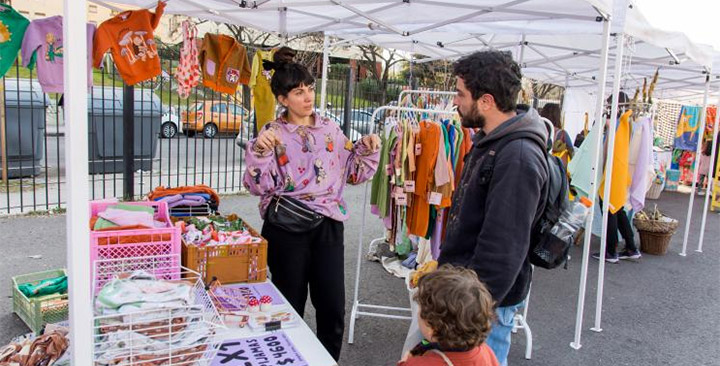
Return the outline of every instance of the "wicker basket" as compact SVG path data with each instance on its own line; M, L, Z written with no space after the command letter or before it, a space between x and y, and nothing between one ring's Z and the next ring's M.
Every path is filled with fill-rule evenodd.
M669 221L649 220L634 218L633 221L634 226L640 231L645 231L660 234L674 234L677 229L678 225L678 221L673 219Z
M641 251L648 254L657 255L664 255L666 254L672 238L678 226L678 221L674 220L668 221L650 220L639 219L635 218L633 222L638 231L640 237Z
M674 233L660 233L638 230L640 238L640 248L642 252L653 255L665 255L667 251Z

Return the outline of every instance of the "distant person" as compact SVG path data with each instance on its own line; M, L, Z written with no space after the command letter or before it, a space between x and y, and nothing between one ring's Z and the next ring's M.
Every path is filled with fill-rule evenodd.
M574 146L571 138L568 132L563 128L562 124L561 109L559 104L555 103L548 103L541 109L540 114L541 117L545 118L551 122L555 130L553 138L552 153L563 161L566 169L569 162L572 158L574 154Z

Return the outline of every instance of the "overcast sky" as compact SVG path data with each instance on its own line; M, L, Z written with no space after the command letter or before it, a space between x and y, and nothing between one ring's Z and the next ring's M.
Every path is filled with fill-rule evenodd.
M720 0L635 0L636 3L652 25L665 30L681 31L685 33L695 42L712 45L718 51L720 51L720 21Z

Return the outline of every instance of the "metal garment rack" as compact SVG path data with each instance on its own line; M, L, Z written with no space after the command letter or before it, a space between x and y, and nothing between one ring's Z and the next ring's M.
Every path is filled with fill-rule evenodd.
M353 307L351 313L348 344L354 344L354 336L355 324L358 317L363 316L396 319L411 320L411 308L406 308L372 304L361 303L359 299L359 290L363 249L364 234L366 222L366 215L368 200L368 186L371 184L365 183L364 198L362 208L362 219L359 237L357 257L356 273L354 289ZM371 121L375 119L379 111L413 112L437 115L451 115L457 113L453 110L445 111L437 110L414 108L391 106L384 106L376 109L373 113ZM384 241L385 237L373 239L369 245ZM410 313L410 315L396 315L399 313L403 314ZM395 312L396 314L387 314L387 312ZM386 312L378 312L382 310Z
M388 306L373 304L364 304L359 301L359 289L363 251L364 234L366 222L366 210L368 195L368 183L365 184L364 198L362 208L362 219L359 237L356 270L353 304L351 313L348 343L353 345L356 320L361 316L376 317L381 318L392 319L411 320L412 310L409 308ZM525 359L531 359L532 347L532 333L529 325L527 322L527 315L529 304L530 294L529 292L521 313L519 311L515 316L515 325L512 332L516 334L518 330L523 330L526 340L526 344ZM448 115L455 114L456 110L437 110L390 106L384 106L375 110L371 120L375 120L378 111L390 110L400 112L416 112L432 114L444 114ZM400 105L404 94L424 94L447 95L454 95L456 92L413 90L407 90L401 92L398 99L398 105ZM369 245L370 248L377 243L385 242L385 237L372 239ZM411 315L397 315L409 313Z

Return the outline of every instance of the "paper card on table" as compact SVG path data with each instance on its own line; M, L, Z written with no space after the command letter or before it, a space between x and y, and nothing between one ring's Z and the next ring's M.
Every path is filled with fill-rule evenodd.
M281 296L275 289L273 285L269 283L258 283L256 284L240 284L224 285L213 290L213 292L216 298L220 303L225 311L238 311L245 310L246 306L245 301L235 301L238 299L246 299L251 296L259 299L264 296L271 296L273 305L281 305L285 304Z
M404 182L404 188L405 192L410 193L414 193L415 191L415 181L411 180L409 180Z
M397 205L403 206L407 206L407 195L406 193L402 193L402 194L397 195L396 200Z
M429 194L429 198L428 200L429 204L434 205L440 205L442 201L442 194L437 192L432 192Z
M422 144L418 143L415 146L415 155L417 156L421 155L422 149Z
M309 366L290 339L282 330L265 336L241 339L229 340L222 343L215 357L210 366L278 366L282 365L305 366Z

